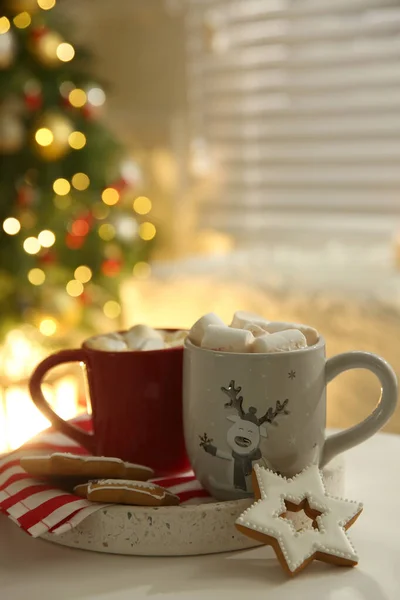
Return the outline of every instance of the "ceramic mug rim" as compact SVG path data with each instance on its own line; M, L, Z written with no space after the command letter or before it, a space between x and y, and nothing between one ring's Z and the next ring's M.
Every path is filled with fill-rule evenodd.
M187 336L184 342L184 349L196 352L207 353L211 355L228 357L230 356L253 357L272 357L276 358L303 354L315 351L325 347L325 338L320 334L318 341L311 346L308 346L304 348L294 350L279 352L262 353L242 352L225 352L203 348L192 343Z

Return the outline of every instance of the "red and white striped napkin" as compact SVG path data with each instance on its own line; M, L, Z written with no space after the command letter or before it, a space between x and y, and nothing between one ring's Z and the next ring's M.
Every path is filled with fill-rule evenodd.
M21 457L27 454L38 453L69 452L82 455L88 454L86 450L65 436L50 429L39 435L16 451L0 459L0 513L2 512L33 537L38 537L48 532L58 535L75 527L91 514L103 508L108 505L91 502L56 488L43 481L32 478L21 467L19 463ZM195 478L193 472L170 478L159 478L154 481L178 495L182 503L209 497L208 493ZM87 431L91 431L92 425L90 417L86 415L73 420L76 425Z

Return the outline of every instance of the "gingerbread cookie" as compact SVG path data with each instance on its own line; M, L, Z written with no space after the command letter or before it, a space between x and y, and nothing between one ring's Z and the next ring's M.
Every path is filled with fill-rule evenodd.
M109 478L142 481L146 481L151 478L154 474L153 470L147 467L126 462L116 458L88 456L82 456L65 453L55 453L50 455L22 457L20 462L21 466L31 475L36 477L58 479L71 479L76 482L85 481L92 479Z
M86 483L81 483L73 487L73 493L76 495L86 499L87 498L87 494L89 483L90 482L84 482Z
M354 548L346 533L347 529L354 523L362 511L362 503L336 498L327 494L318 466L312 464L292 479L288 479L258 465L253 468L253 487L257 501L236 520L236 527L240 532L265 544L272 546L282 566L289 575L295 575L307 566L313 559L342 566L354 566L359 562ZM298 511L303 509L313 522L313 528L297 531L294 527L293 522L286 518L286 510Z
M153 483L138 481L111 479L94 480L86 484L79 485L74 488L74 493L89 500L94 502L146 506L178 505L180 501L178 497L159 485Z

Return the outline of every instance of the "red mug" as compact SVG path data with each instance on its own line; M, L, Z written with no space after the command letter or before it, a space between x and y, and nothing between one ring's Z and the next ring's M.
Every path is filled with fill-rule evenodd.
M94 455L114 457L152 467L158 477L181 472L190 468L184 441L182 415L182 380L183 348L179 347L161 350L112 352L93 349L84 343L80 349L63 350L48 357L39 364L31 376L29 387L32 400L39 409L51 422L54 427L83 446ZM94 434L90 434L65 421L53 411L45 399L41 388L43 379L48 370L61 363L80 362L85 366L92 409Z

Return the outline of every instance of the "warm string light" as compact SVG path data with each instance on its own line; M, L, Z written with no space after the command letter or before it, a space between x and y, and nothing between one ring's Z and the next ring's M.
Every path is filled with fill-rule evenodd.
M67 179L62 178L58 178L60 179L55 180L53 184L53 189L55 193L61 196L67 195L69 193L71 188L70 184Z
M35 139L37 143L41 146L46 147L51 145L54 139L53 133L47 128L41 128L36 131L35 135Z
M114 188L106 188L102 193L102 199L105 204L109 206L111 206L117 204L120 198L119 192Z
M90 184L90 180L88 176L84 173L77 173L72 177L71 181L74 188L79 191L83 191L87 189L88 188Z
M20 231L21 227L19 220L13 217L9 217L4 220L3 225L3 230L9 235L15 235Z
M150 212L152 208L152 204L150 199L144 196L139 196L134 200L133 204L133 208L136 213L141 215L145 215L149 213Z
M77 297L81 295L83 293L84 289L83 283L75 279L73 279L68 282L66 286L66 290L69 295L73 297Z
M74 273L74 276L76 280L82 283L87 283L91 280L92 276L92 272L90 268L84 265L80 265L82 266L77 267Z
M78 131L73 131L68 137L68 143L72 149L78 150L83 148L86 144L86 137L83 133Z
M3 34L8 32L10 28L11 25L9 19L6 17L4 16L0 18L0 34Z
M54 318L50 317L49 317L42 319L39 325L39 329L42 334L46 336L52 336L57 330L57 323Z
M106 317L113 319L117 318L121 313L121 307L118 302L111 300L110 300L105 303L103 307L103 311Z
M13 21L15 26L20 29L24 29L28 27L31 23L31 18L28 12L24 11L14 17Z
M56 0L37 0L37 3L40 8L44 10L48 10L52 9L55 5L56 4Z
M29 254L33 255L38 253L41 249L41 245L39 241L36 237L31 236L31 237L26 238L24 242L23 243L23 247L25 251Z
M80 108L84 106L86 102L87 98L86 94L83 89L78 88L76 88L69 92L68 98L69 102L72 106L76 108Z
M44 230L40 232L38 236L38 240L42 247L47 248L49 248L55 244L56 238L55 234L52 231L48 230Z
M39 268L34 268L29 271L27 276L29 281L32 285L39 286L43 284L45 282L46 276L43 270Z
M49 248L54 244L56 240L56 236L52 231L48 230L44 230L39 233L38 237L31 236L25 239L23 243L23 247L26 253L34 255L38 253L42 247L45 248Z
M149 241L153 239L155 237L156 233L156 228L154 224L150 222L143 222L139 227L139 236L145 241Z
M58 46L56 50L56 54L59 60L63 62L67 62L71 61L74 57L75 55L75 51L74 47L70 44L65 42L61 42Z

